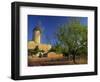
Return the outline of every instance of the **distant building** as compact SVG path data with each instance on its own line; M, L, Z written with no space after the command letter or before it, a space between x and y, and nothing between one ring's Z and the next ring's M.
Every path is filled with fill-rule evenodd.
M50 50L52 46L49 44L42 44L41 41L42 35L41 37L42 29L40 26L41 25L38 25L34 27L36 28L33 29L33 33L32 40L30 41L28 41L28 49L35 49L36 47L37 45L39 49L40 50L44 50L42 51L48 52L48 50Z

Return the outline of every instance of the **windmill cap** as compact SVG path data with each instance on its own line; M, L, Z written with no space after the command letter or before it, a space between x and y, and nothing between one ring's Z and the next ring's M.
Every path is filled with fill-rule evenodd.
M33 29L33 31L40 31L41 33L41 27L38 25L34 27L36 28Z

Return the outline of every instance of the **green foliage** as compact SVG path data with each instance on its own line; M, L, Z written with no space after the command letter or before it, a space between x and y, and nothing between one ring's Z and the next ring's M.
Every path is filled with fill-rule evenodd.
M37 46L33 49L28 49L29 56L30 55L34 54L35 55L39 52L40 52L44 53L44 50L40 50L38 46ZM41 53L40 54L39 56L41 57Z
M56 45L56 50L62 50L63 53L66 53L74 55L87 54L87 27L80 24L79 20L77 21L75 21L71 19L69 23L70 24L66 24L61 26L60 27L57 31L56 33L56 37L58 41Z

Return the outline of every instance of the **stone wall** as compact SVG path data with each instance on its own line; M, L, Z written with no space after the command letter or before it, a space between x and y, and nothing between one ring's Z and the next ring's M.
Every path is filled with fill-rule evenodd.
M28 49L33 49L37 46L38 46L40 50L44 50L46 52L51 49L52 46L49 44L38 44L33 41L28 41Z

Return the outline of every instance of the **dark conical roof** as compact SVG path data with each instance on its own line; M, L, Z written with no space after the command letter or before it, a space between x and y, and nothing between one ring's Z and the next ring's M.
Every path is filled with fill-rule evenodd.
M41 33L41 26L40 25L36 25L34 29L32 30L35 31L40 31Z

